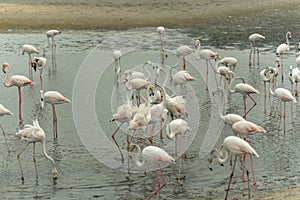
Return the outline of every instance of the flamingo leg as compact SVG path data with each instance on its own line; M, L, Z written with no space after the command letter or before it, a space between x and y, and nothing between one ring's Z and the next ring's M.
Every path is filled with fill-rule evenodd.
M183 70L186 70L186 63L185 56L183 56Z
M42 81L43 83L42 72L42 68L40 71L40 78L41 90L43 90L43 86Z
M247 176L248 186L248 199L250 199L250 184L249 175L249 171L246 166L247 165L243 164L243 168L245 168ZM251 156L252 156L252 155L251 154ZM226 199L227 199L227 198L226 197Z
M252 173L253 178L252 185L255 185L256 183L255 171L254 170L253 159L252 161L253 156L254 155L250 154L250 162Z
M5 143L6 144L8 153L10 153L10 148L9 144L7 140L6 134L3 127L1 123L0 122L0 127L2 131L4 137Z
M246 112L245 116L246 118L246 116L257 104L255 100L253 99L254 98L249 95L251 94L246 95L249 96L249 97L252 101L253 102L253 106Z
M229 181L226 193L225 199L227 199L229 190L230 190L230 185L233 177L236 164L237 156L236 154L235 157L235 158L232 170Z
M33 143L33 160L36 174L36 178L38 179L38 174L36 162L35 149L35 143Z
M296 82L296 83L295 96L298 97L298 82Z
M216 81L216 87L218 87L219 86L216 74L217 74L216 70L210 61L209 62L210 66L214 73L215 83Z
M266 82L264 82L264 113L266 113Z
M284 136L285 134L286 129L285 131L286 128L286 103L284 100L284 117L283 115L284 123Z
M163 134L162 129L162 117L160 117L160 139L162 140L163 139L163 135L161 134Z
M124 163L124 157L119 145L116 140L115 137L116 134L124 122L123 121L113 133L112 135L112 139L113 139L120 153L121 157L122 163Z
M253 48L251 43L251 48L249 56L249 66L251 66L252 62L251 61L251 57L253 52Z
M22 184L24 184L24 174L23 169L21 163L20 156L23 151L28 147L29 143L28 142L25 146L17 155L18 160L21 172L21 176Z
M246 97L247 96L243 95L243 99L244 109L244 114L243 118L246 119Z
M19 116L20 124L21 124L23 120L22 119L22 98L21 91L21 87L18 87L19 101Z
M155 122L152 126L149 138L149 142L150 142L152 146L153 144L153 137L155 126Z
M53 113L53 130L54 140L57 139L57 119L55 106L53 103L52 107Z
M32 64L31 55L32 54L28 53L29 57L29 79L32 80L33 80L32 73Z
M206 90L208 90L208 64L206 60Z
M278 129L280 128L282 116L282 101L280 101L280 117L278 125ZM278 137L279 135L279 130L278 131Z

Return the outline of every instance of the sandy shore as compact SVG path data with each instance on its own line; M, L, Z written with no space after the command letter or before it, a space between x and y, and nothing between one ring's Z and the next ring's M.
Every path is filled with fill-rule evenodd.
M258 0L239 0L237 5L236 0L221 0L208 3L210 1L178 0L171 1L165 0L150 2L152 1L137 1L134 5L128 0L121 0L119 1L107 1L104 3L98 2L94 6L82 5L76 3L71 6L65 4L57 6L52 5L0 3L0 12L1 16L0 25L0 30L4 31L9 29L16 30L65 29L83 30L86 29L124 29L147 26L156 26L163 25L169 28L177 28L192 27L200 23L222 22L222 19L230 17L249 16L270 13L277 10L283 11L297 7L300 1L296 0L283 1L277 0L266 0L262 1Z

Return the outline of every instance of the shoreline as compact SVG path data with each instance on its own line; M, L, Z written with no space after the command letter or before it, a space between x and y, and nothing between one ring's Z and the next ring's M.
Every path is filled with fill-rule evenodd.
M4 31L9 30L32 30L51 29L90 30L96 29L115 30L122 30L140 27L153 27L162 25L169 28L182 28L193 27L203 23L212 26L217 23L224 23L224 19L230 22L231 18L244 17L257 17L264 14L271 14L275 11L283 12L287 10L298 8L299 1L293 0L287 2L267 0L264 1L254 0L250 2L246 0L241 0L238 5L234 4L234 0L224 1L219 1L214 4L208 4L198 3L191 0L185 0L181 1L177 0L170 2L163 0L158 4L152 5L153 4L146 5L142 4L134 5L111 2L110 6L105 5L101 6L71 5L73 6L63 5L56 6L52 5L15 4L11 3L0 3L0 13L5 20L0 20L0 30Z

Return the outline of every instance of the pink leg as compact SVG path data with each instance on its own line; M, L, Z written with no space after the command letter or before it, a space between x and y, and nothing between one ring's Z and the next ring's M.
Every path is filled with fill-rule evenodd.
M257 103L256 102L253 98L254 97L252 97L248 94L249 97L252 101L254 103L252 107L246 112L245 116L255 107Z
M184 55L183 58L183 70L186 70L186 61Z
M264 82L264 113L266 113L266 82Z
M21 172L21 176L22 184L24 184L24 174L21 163L20 156L23 151L28 147L29 143L28 142L25 146L17 155L18 160Z
M2 131L4 137L5 143L6 144L8 153L10 153L10 148L9 144L7 140L6 134L2 125L0 123L0 127Z
M206 90L208 90L208 64L206 60Z
M124 122L122 122L119 126L114 132L112 135L112 139L113 139L120 153L122 161L123 164L124 162L124 157L122 152L115 138L115 135L118 131Z
M255 171L254 170L253 159L252 161L253 156L254 155L250 154L250 163L252 172L253 180L252 185L255 185L256 183Z
M243 118L246 119L246 97L247 96L243 95L243 99L244 109L244 114Z
M35 169L36 174L36 178L38 178L38 174L36 162L35 149L35 143L33 143L33 158Z
M225 199L227 199L229 190L230 190L230 185L233 177L236 164L237 156L236 154L235 157L235 158L232 170L229 181L226 193Z
M22 100L21 89L22 88L18 87L19 101L19 118L20 122L24 121L22 119Z
M53 128L54 140L57 139L57 119L56 112L54 104L52 105L53 115Z
M284 102L284 117L283 115L284 123L284 135L285 135L286 121L286 102Z
M151 131L149 138L149 142L150 142L152 146L153 144L153 137L155 126L155 122L152 126Z
M210 66L213 71L216 84L216 88L217 87L219 86L216 75L217 74L216 70L210 61L209 62Z
M280 128L282 116L282 101L280 101L280 118L278 124L278 129ZM279 130L278 131L278 137L279 135Z

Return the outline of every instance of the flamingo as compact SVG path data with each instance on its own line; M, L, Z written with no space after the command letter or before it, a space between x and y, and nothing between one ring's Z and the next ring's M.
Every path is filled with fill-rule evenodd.
M229 68L231 71L234 71L235 67L236 67L237 63L238 62L236 58L232 57L225 57L223 58L217 62L217 66L220 64L222 64Z
M46 149L46 138L44 130L41 128L39 124L37 119L33 121L33 125L25 125L25 127L23 130L19 130L15 135L19 137L28 143L25 146L17 155L18 160L21 171L21 179L23 184L24 182L24 176L23 169L22 167L20 158L21 154L28 146L31 142L33 145L33 158L35 169L36 174L36 178L38 178L38 173L36 164L35 149L35 145L38 141L39 142L41 143L44 156L50 161L52 165L52 169L53 179L57 179L57 173L56 165L55 161L47 154Z
M216 86L218 86L218 82L216 76L216 70L214 66L212 65L211 60L214 59L216 60L219 59L219 54L210 50L206 49L201 49L200 50L201 46L200 40L196 40L195 43L195 47L197 48L196 52L196 56L195 54L197 60L201 59L205 59L206 63L206 89L208 89L208 62L210 66L214 73L215 80L216 84Z
M151 119L149 123L150 124L152 124L152 127L151 132L149 138L150 143L153 145L153 137L155 126L158 121L160 122L160 139L162 139L162 120L165 118L164 115L165 114L167 113L167 109L165 107L164 103L161 101L160 103L154 104L150 107L150 111Z
M297 57L295 61L295 62L298 68L299 66L300 68L300 49L299 50L299 51L297 55ZM300 42L299 44L299 47L297 48L300 48Z
M13 113L2 105L1 103L0 106L0 117L7 115L13 115ZM3 127L1 123L0 122L0 127L2 131L4 137L5 143L6 144L8 153L10 153L10 148L9 144L7 140L6 134Z
M132 100L134 97L134 93L137 93L137 103L139 106L140 102L140 91L143 89L150 89L152 92L153 94L153 86L149 81L139 78L135 78L133 79L129 79L131 80L127 81L127 86L126 84L127 89L133 91L132 94Z
M238 155L242 160L242 156L247 154L254 155L259 158L259 156L253 147L246 141L236 136L229 136L224 139L224 141L222 145L221 143L220 149L213 149L210 153L209 157L207 158L210 164L213 160L213 154L215 151L218 152L218 157L217 155L218 162L222 165L229 159L229 155L235 155L234 165L233 166L228 185L225 198L226 199L228 198L228 194L230 189L230 185L233 177L236 164L236 162ZM247 168L243 162L242 164L245 169L246 169L248 181L248 199L250 199L250 189L249 176L249 172ZM222 154L223 147L226 151L224 160L223 157L223 152ZM209 167L210 171L211 170L213 168Z
M282 59L283 54L287 52L288 51L289 51L290 46L289 41L291 38L291 33L289 30L286 34L286 43L283 43L278 46L276 50L276 56L279 57L280 63L281 68L282 66L282 83L283 81L283 76L284 72L283 68Z
M41 91L43 88L42 80L43 82L42 74L43 70L46 65L47 59L43 57L34 57L32 65L35 71L37 70L35 69L38 69L40 74L40 77Z
M121 73L121 67L120 62L122 54L120 50L115 50L114 52L113 50L113 55L115 62L115 84L118 85L119 85Z
M176 88L176 86L179 85L181 86L181 89L186 86L187 82L197 80L196 78L190 75L187 71L183 70L176 72L173 76L172 78L172 82L174 86L175 90Z
M260 75L264 83L264 112L266 112L266 91L267 93L266 83L269 83L270 81L270 74L268 73L273 73L275 72L273 68L269 66L265 68L266 69L261 70ZM270 95L269 96L270 98Z
M19 101L19 116L20 124L22 124L22 102L21 87L29 85L33 85L34 84L31 80L24 76L18 75L11 76L9 82L7 83L8 78L10 73L10 65L7 63L3 63L2 66L2 71L6 74L4 79L3 82L4 86L7 87L15 86L18 87ZM7 68L7 72L6 70Z
M146 200L150 200L155 194L158 194L158 198L160 199L160 190L164 187L165 187L167 183L165 177L164 177L162 169L160 165L163 163L175 163L175 159L171 156L164 150L163 149L156 146L148 146L143 149L143 152L138 145L134 144L135 148L136 146L138 150L135 161L137 166L140 167L144 166L147 162L148 163L154 166L154 168L157 180L158 186L157 190L152 193ZM158 174L156 170L157 167L159 167L161 176L163 181L163 182L162 186L160 183ZM142 154L142 163L140 160L140 154Z
M173 119L168 125L167 123L166 132L168 138L173 139L175 136L175 150L177 150L176 145L177 147L178 137L180 135L182 135L184 138L184 143L185 141L185 136L190 130L190 129L187 122L185 120L181 119ZM180 175L181 171L180 171L182 164L182 151L180 143L179 146L179 152L180 160L178 176L178 183L180 186Z
M128 97L126 101L120 106L118 108L116 113L114 113L112 117L109 121L111 122L116 121L120 122L120 124L114 132L113 131L112 137L120 153L121 157L122 163L124 163L124 157L119 145L116 140L115 137L116 134L121 127L124 123L128 123L128 125L130 121L136 113L138 108L132 104L132 102Z
M229 92L232 93L239 93L243 95L244 109L244 116L242 116L246 119L247 114L255 107L257 103L256 102L250 94L260 94L259 91L252 86L248 84L244 83L239 83L235 85L233 90L232 91L231 86L234 80L238 78L235 77L235 73L231 72L230 72L233 76L232 80L229 86ZM247 96L252 100L253 104L253 105L247 112L246 105L246 98Z
M170 68L170 75L171 77L171 72L172 68L177 67L179 63L179 57L182 56L183 60L183 70L186 70L186 61L185 57L190 54L194 52L195 50L186 45L181 45L183 46L179 46L176 50L177 62L174 66Z
M240 121L244 121L245 119L241 116L233 113L229 113L225 115L223 115L222 110L223 110L221 107L220 112L220 114L219 115L222 120L226 123L230 125L232 125L236 122ZM223 88L219 87L218 87L216 91L217 92L221 92L222 93L221 102L224 108L225 102L225 90ZM213 93L214 95L215 93L215 92ZM219 104L220 103L216 104L219 105Z
M295 91L294 95L295 95L296 98L298 95L298 84L300 80L300 74L299 67L297 67L293 69L293 68L292 64L290 67L289 74L289 79L291 83L292 87L292 94L294 90L293 87L294 83L296 84Z
M251 48L249 56L249 66L251 66L251 57L253 52L253 59L255 59L255 52L257 52L258 63L259 65L259 56L258 41L262 39L265 39L265 36L262 35L257 33L254 33L250 35L249 38L248 37L251 47Z
M286 102L291 102L297 103L296 99L289 90L288 90L284 88L278 88L273 91L271 86L270 88L269 86L269 90L272 96L276 97L280 99L280 119L278 124L278 128L280 128L281 121L282 117L282 101L284 104L284 117L283 115L284 121L284 135L285 133L286 111ZM272 74L271 74L271 80L273 83L274 79L274 75ZM279 135L279 132L278 133Z
M147 68L145 67L148 65L152 66L152 68L154 64L150 61L146 61L145 63L144 61L143 67L142 65L143 70L147 72L147 78L144 73L138 71L130 70L125 70L124 74L125 78L124 82L122 83L125 83L130 80L135 78L139 78L149 81L151 74Z
M165 32L165 28L162 26L158 26L157 29L157 33L159 34L160 40L160 47L161 59L161 63L163 66L165 62L165 58L167 55L165 53L163 42L162 36Z
M52 41L52 66L55 67L56 67L56 55L55 57L56 49L56 44L54 38L57 35L61 34L62 32L58 30L50 30L46 32L47 39L48 45L45 46L44 51L44 58L45 56L45 48L49 46L50 46L50 37Z
M71 101L65 97L60 93L56 91L48 91L44 93L43 90L40 90L41 98L41 106L43 110L43 108L45 103L48 103L52 105L53 117L53 128L54 140L57 139L57 119L55 105L58 104L71 103Z
M221 66L217 68L217 73L221 75L220 78L220 86L221 84L222 79L224 76L224 89L226 89L226 83L227 81L230 82L230 74L231 70L227 67L225 66Z
M156 86L160 88L162 94L164 106L166 107L169 113L172 117L172 118L175 116L187 116L188 114L185 107L186 101L182 96L179 96L171 97L166 93L165 88L159 85Z
M29 79L33 80L32 73L32 63L31 54L39 54L39 51L33 46L28 44L24 44L26 45L23 45L22 50L22 54L23 56L25 52L28 54L29 58Z

